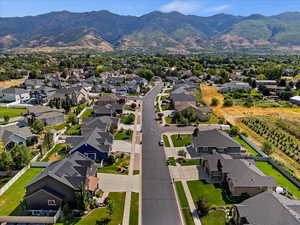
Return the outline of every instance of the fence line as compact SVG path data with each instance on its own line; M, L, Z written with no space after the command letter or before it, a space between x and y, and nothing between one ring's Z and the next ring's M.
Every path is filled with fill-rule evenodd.
M40 153L38 153L30 162L28 165L21 170L12 178L0 189L0 196L5 193L5 191L13 185L30 167L30 165L33 161L34 162L40 157Z

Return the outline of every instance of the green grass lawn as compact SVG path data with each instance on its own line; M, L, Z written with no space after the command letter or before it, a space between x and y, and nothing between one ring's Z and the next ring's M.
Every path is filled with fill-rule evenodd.
M167 105L161 105L162 112L163 111L170 110L170 107Z
M123 131L122 133L122 131L118 131L114 136L114 139L117 140L132 140L133 133L132 131L130 132Z
M171 93L171 90L164 90L164 92L162 93L169 94Z
M165 135L163 135L164 146L167 147L172 147L170 145L169 138Z
M165 117L165 120L167 124L172 124L172 118L170 117Z
M201 94L201 93L200 89L196 89L195 92L195 96L197 101L200 101L202 99Z
M180 181L176 181L178 182L175 182L176 189L180 204L180 205L185 222L185 225L194 225L194 221L191 213L190 210L187 199L185 195L183 187L181 182Z
M208 215L203 217L200 219L202 224L203 225L225 225L226 223L225 217L225 213L223 211L217 210L218 211L213 211L208 214Z
M174 147L183 147L190 144L192 140L192 135L186 134L181 134L179 139L178 140L178 135L176 134L177 135L172 135L171 137Z
M215 114L211 113L210 116L210 117L209 121L201 122L197 122L197 124L218 124L219 123L219 119Z
M93 110L92 109L89 109L85 110L85 111L80 117L80 119L89 118L92 116Z
M0 216L3 216L16 215L21 209L19 205L22 201L25 194L25 186L39 174L43 169L41 168L31 168L23 174L4 194L0 196Z
M22 115L26 113L27 111L27 109L23 108L12 108L0 107L0 118L2 118L6 115L10 118L17 117Z
M58 131L63 129L66 125L66 123L61 123L61 124L50 126L48 126L44 127L44 129L45 131L56 130Z
M279 185L288 189L288 191L294 195L297 199L300 199L300 189L296 187L296 186L285 177L277 170L270 164L267 162L256 162L257 167L262 171L265 175L274 177L274 178L278 184Z
M244 147L251 156L258 157L261 155L258 153L249 145L243 140L238 136L234 136L236 137L233 137L233 139Z
M46 162L48 162L50 157L54 154L59 152L64 149L66 145L64 144L58 144L51 150L52 151L48 153L46 157L41 161Z
M111 217L111 221L106 225L117 225L122 224L124 208L125 198L125 193L121 192L114 192L109 194L109 198L111 199L113 206L113 213ZM81 219L76 225L96 225L101 224L105 218L109 218L106 208L99 208L97 209L96 209L91 213L87 216Z
M200 181L188 181L187 183L189 187L193 200L195 203L201 198L203 198L207 200L209 205L212 206L223 206L227 204L223 198L222 189L218 188L217 188L212 184L205 184L204 182Z
M200 165L200 160L194 159L189 159L185 160L185 161L180 163L182 167L183 166L189 166L196 165Z
M131 194L131 204L130 213L129 224L132 225L138 225L139 223L139 193L133 192Z
M131 125L134 124L135 116L136 115L132 113L130 114L121 116L121 118L120 122L127 125Z
M114 164L102 167L97 170L98 173L108 173L115 174L128 175L128 170L124 171L122 171L118 168L123 167L127 167L128 169L130 162L130 157L126 157L128 158L118 158Z
M75 125L73 125L68 128L65 133L65 135L81 135L81 125L79 124Z

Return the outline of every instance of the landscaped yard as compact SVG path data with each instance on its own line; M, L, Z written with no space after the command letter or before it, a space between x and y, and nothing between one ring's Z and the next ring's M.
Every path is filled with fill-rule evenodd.
M130 156L122 158L117 158L113 164L111 165L105 166L97 170L98 173L108 173L117 174L128 175L128 169L130 162ZM124 168L128 168L126 169L124 171ZM122 169L123 167L123 171Z
M130 213L129 224L132 225L138 225L139 223L139 193L133 192L131 194L131 204Z
M178 182L175 182L176 189L180 204L180 205L185 222L185 225L194 225L194 221L192 216L190 210L187 199L185 195L183 187L181 182L180 181L176 181Z
M285 177L277 170L270 164L267 162L256 162L257 167L262 171L265 175L274 177L274 178L278 184L279 185L288 189L288 191L294 195L297 199L300 199L300 189L298 188L291 182Z
M221 188L217 188L212 184L205 184L204 182L200 181L188 181L187 183L189 187L193 200L195 203L201 198L203 198L207 200L209 205L212 207L215 206L223 206L227 204L225 200L224 198L223 200L222 190Z
M39 174L43 169L41 168L31 168L19 178L4 194L0 196L0 216L17 215L21 210L20 204L22 201L25 194L25 186Z
M200 160L198 159L187 159L182 162L180 162L181 166L189 166L196 165L200 165Z
M63 156L64 158L64 154L59 154L55 155L57 153L58 153L66 147L66 145L64 144L57 144L47 155L42 161L44 162L48 162L48 161L50 162L61 159Z
M195 92L195 96L197 101L200 101L201 99L201 93L200 89L196 89Z
M208 214L208 215L201 218L201 221L202 225L225 225L226 223L225 217L225 213L223 211L217 210L218 211L213 211Z
M118 131L114 136L114 139L117 140L132 140L133 132L132 130L122 130Z
M169 138L165 135L163 135L164 146L166 147L170 147Z
M243 140L238 136L234 136L236 137L233 137L233 139L244 147L250 155L256 157L260 157L260 154L258 153L249 145Z
M57 125L52 126L48 126L44 127L44 129L45 131L56 130L58 131L63 129L66 125L66 123L62 123Z
M66 130L65 135L81 135L81 125L79 124L75 125L72 125Z
M192 135L188 134L181 134L179 135L175 134L177 135L172 135L171 137L174 147L182 147L186 146L190 144L192 140Z
M12 108L0 107L0 118L2 118L7 115L10 118L17 117L22 115L26 113L27 111L27 109L23 108Z
M134 124L135 116L132 112L131 114L121 116L121 118L120 122L124 124L129 125Z
M92 117L93 110L91 109L86 109L84 113L80 116L80 119L88 118Z
M103 224L100 222L102 222L107 218L111 218L110 222L107 223L107 225L117 225L122 224L124 208L125 198L125 193L114 192L109 194L109 198L112 202L113 207L113 213L111 217L108 214L106 208L100 208L96 209L91 213L87 216L81 219L76 225L96 225Z

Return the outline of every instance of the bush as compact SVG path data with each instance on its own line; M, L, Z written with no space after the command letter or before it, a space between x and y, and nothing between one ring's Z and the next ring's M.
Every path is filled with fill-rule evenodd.
M235 136L239 134L239 128L236 126L232 126L229 132L230 135Z
M218 99L214 97L213 99L212 97L211 106L217 106L219 101L218 100Z
M229 98L224 100L224 105L225 107L229 107L233 106L233 100Z
M268 155L272 154L274 150L272 144L266 141L263 143L262 150L262 151Z

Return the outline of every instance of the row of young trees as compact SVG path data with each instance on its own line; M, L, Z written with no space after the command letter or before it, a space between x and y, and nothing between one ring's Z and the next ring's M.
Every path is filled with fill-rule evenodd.
M274 146L279 149L292 158L297 161L300 162L300 142L293 136L276 127L266 123L264 120L257 118L245 118L241 120L243 121L242 122L259 135L265 138L269 143L270 144L264 143L262 151L263 150L266 154L270 154L273 150L272 146Z

